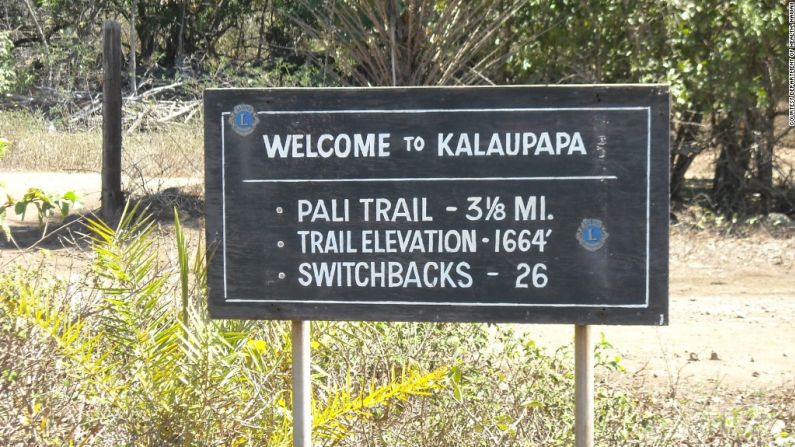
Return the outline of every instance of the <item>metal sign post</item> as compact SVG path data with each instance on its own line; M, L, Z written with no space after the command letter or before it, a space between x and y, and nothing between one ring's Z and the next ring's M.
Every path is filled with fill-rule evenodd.
M292 320L295 446L309 446L311 426L309 320L557 323L576 324L576 445L593 446L593 345L588 324L668 325L669 126L671 97L666 85L583 85L579 86L544 86L427 88L207 89L204 96L205 178L205 217L207 246L217 250L208 262L208 307L211 318Z
M311 407L310 356L310 322L303 320L292 320L292 369L293 405L293 413L294 447L311 447L311 428L312 424Z
M594 357L591 325L575 325L575 447L594 447Z

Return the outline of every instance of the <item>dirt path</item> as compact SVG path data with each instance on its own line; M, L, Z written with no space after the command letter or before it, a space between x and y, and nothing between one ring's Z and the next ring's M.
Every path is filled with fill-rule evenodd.
M651 382L662 390L675 386L708 391L713 386L722 385L738 390L772 389L795 381L795 237L795 230L769 232L763 228L744 238L726 237L707 231L699 232L675 226L671 233L670 327L596 327L596 333L604 333L606 338L623 357L623 363L632 377ZM88 210L99 207L100 175L32 172L0 172L0 179L10 186L10 193L19 195L30 185L54 192L72 189L82 195ZM571 342L573 331L572 325L526 325L521 328L534 334L541 344L553 349ZM197 183L197 179L152 180L148 187L153 189ZM19 255L16 251L3 243L0 259ZM193 229L192 238L199 237L200 229ZM58 250L57 256L69 256L62 250ZM11 217L11 224L18 223Z
M595 332L603 334L623 358L622 363L631 375L654 384L660 391L667 391L670 387L690 389L713 385L723 385L734 389L757 390L775 388L795 381L795 330L792 325L795 312L795 296L773 295L760 295L672 296L670 311L670 325L666 327L637 327L597 326ZM571 342L573 331L572 325L531 326L527 330L535 335L542 345L552 349Z
M795 240L791 237L774 236L761 230L746 238L722 237L674 229L671 236L670 325L666 327L639 327L597 326L594 332L603 334L623 358L623 363L629 373L663 388L674 387L708 390L715 386L722 385L738 390L758 390L776 388L795 381L795 251ZM572 342L573 326L550 325L526 327L545 347L552 348Z
M0 179L5 185L5 189L12 197L20 198L28 188L33 187L39 188L48 193L61 194L67 191L73 191L77 193L83 205L83 210L96 210L100 207L101 187L101 178L99 173L32 172L28 171L0 171ZM137 179L125 177L122 179L124 191L134 191L138 195L160 191L166 188L174 187L179 188L202 183L202 179L186 177L149 178L145 181ZM12 211L8 216L10 222L19 222L18 217ZM35 216L26 217L26 221L35 221Z

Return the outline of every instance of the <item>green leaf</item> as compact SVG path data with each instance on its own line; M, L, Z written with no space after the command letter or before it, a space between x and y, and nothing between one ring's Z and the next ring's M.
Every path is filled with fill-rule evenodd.
M25 214L28 203L29 202L23 201L19 201L14 205L14 209L16 214L21 216L21 217L24 221L24 214Z
M540 401L534 400L523 404L523 405L528 408L539 408L543 407L543 405Z
M69 201L73 203L78 201L79 199L78 195L73 191L67 191L67 192L63 194L63 199Z

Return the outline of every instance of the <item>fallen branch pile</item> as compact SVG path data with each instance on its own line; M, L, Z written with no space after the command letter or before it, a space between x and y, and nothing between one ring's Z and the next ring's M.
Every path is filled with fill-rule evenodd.
M192 95L185 94L182 81L147 89L137 94L123 97L123 128L129 133L142 130L153 130L167 123L188 123L201 112L201 100ZM102 119L102 92L64 92L49 88L37 88L32 90L29 95L14 95L10 94L0 97L0 109L13 110L40 110L47 116L54 118L59 117L58 121L71 130L81 129L88 130L101 128Z

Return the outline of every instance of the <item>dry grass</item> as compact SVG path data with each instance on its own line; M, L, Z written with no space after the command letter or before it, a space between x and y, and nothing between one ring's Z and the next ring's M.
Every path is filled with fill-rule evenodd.
M101 133L99 129L68 132L59 130L39 116L18 112L0 112L0 136L13 142L5 157L0 163L0 170L99 172L101 167ZM194 120L188 124L172 124L157 132L136 132L123 135L123 169L130 180L155 177L201 177L203 173L203 142L200 120Z
M790 446L781 433L791 431L795 420L793 398L795 391L790 384L762 393L747 393L717 389L691 396L678 393L673 396L649 390L647 385L638 388L624 387L625 383L609 381L603 384L609 395L613 414L643 415L643 421L660 422L642 437L641 445L768 445L774 442ZM41 426L42 415L63 415L61 419L50 418L49 431L76 425L70 420L82 415L83 401L74 397L79 394L78 382L71 380L57 364L63 360L51 354L48 347L33 342L31 335L0 331L0 364L15 365L14 371L24 371L23 380L0 382L0 412L11 414L18 410L31 427ZM698 208L687 209L679 214L680 224L673 227L672 263L706 262L702 259L720 259L729 264L768 268L778 272L790 272L794 263L792 229L773 226L762 222L744 227L753 238L724 238L727 224L721 224ZM99 171L101 136L98 131L65 132L48 130L44 120L25 114L0 112L0 135L14 142L5 160L0 162L0 170L62 171L67 170ZM171 125L166 130L125 135L125 166L129 177L202 177L202 133L199 123L188 125ZM511 409L502 400L492 407L481 405L477 417L487 421L497 420L497 415ZM163 189L157 199L173 201L181 209L190 209L186 196L178 191ZM362 433L382 433L384 422L379 419L362 425ZM629 430L650 430L627 418L622 426ZM507 377L506 382L532 383L528 375ZM457 408L462 404L448 400L447 404L437 402L438 408ZM698 177L709 177L710 169L696 169ZM554 395L567 405L570 399L563 395ZM201 237L199 229L193 229L195 241ZM68 250L61 250L56 254L61 260ZM442 420L447 423L456 413L452 412ZM88 429L111 429L99 424ZM387 343L395 340L384 340L384 351L389 352ZM36 445L40 439L31 438L30 445ZM600 436L613 433L603 429ZM481 386L468 376L473 386ZM36 403L47 411L37 411ZM608 403L607 397L601 394L600 399ZM462 437L469 432L459 429ZM704 157L705 167L710 162Z

